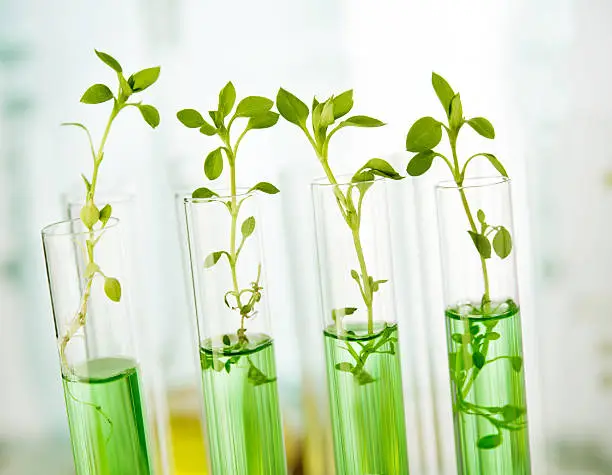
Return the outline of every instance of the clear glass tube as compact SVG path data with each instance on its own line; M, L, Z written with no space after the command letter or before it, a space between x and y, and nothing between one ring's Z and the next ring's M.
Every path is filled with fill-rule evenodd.
M267 302L270 297L267 289L261 245L261 229L256 208L257 197L253 192L240 195L199 199L188 197L184 200L201 360L206 429L211 467L213 475L224 475L229 473L282 475L286 473L286 467L282 427L277 385L273 337L271 332ZM228 203L237 203L238 211L236 215L231 214Z
M112 217L103 229L87 231L79 220L69 220L45 227L42 231L43 243L61 365L63 385L75 465L77 475L114 475L120 473L147 475L152 473L147 435L147 430L139 363L133 340L133 321L125 289L129 288L128 277L123 267L124 259L120 222ZM95 241L95 259L104 275L118 279L124 290L119 302L112 301L105 294L105 278L100 272L91 277L87 267L87 248Z
M147 416L150 446L150 458L156 474L171 474L170 462L173 457L171 441L170 421L164 377L159 356L163 354L164 344L156 336L163 331L156 315L151 314L160 307L158 301L152 301L150 294L150 277L142 272L147 264L151 264L147 253L152 249L142 249L142 237L138 233L138 220L137 197L128 193L102 195L98 193L97 202L112 205L112 215L121 220L124 247L129 261L123 264L123 270L129 274L131 304L135 321L140 330L136 335L135 341L140 357L141 376L147 403ZM67 219L78 219L83 205L83 195L64 195L64 206ZM179 323L175 321L174 328L179 329Z
M402 381L392 266L392 254L387 199L386 180L379 179L372 182L365 182L359 186L348 184L331 185L322 180L312 185L314 208L327 372L336 468L337 474L356 475L380 473L391 474L408 474L408 463ZM352 209L352 217L340 209L339 200L345 200L342 209Z
M513 233L510 180L502 177L467 179L460 188L453 182L442 182L437 187L437 204L444 293L450 380L452 396L458 471L461 475L491 474L526 475L531 474L521 327Z

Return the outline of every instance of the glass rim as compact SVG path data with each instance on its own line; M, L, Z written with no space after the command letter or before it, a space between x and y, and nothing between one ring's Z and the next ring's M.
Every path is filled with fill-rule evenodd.
M192 203L221 202L234 198L245 198L254 195L257 190L252 190L251 188L243 187L236 187L237 194L233 195L229 193L227 188L219 189L210 188L210 190L218 194L219 195L206 198L193 198L189 192L177 191L174 195L180 198L182 195L182 199L185 204Z
M466 178L460 187L454 180L446 180L439 182L435 185L436 190L440 191L449 190L460 190L477 188L481 188L503 184L508 184L512 181L507 177L501 176L490 176Z
M358 184L350 181L355 174L344 173L337 176L337 182L335 185L329 182L327 176L321 176L314 179L311 183L311 188L323 188L327 187L344 186L354 185ZM372 180L368 180L357 183L367 183L373 184L380 181L388 180L388 178L375 175L375 178ZM348 176L348 181L345 180Z
M110 229L117 227L120 222L119 218L111 217L103 228L88 230L87 229L78 231L61 231L62 228L73 223L79 223L83 226L80 218L76 218L55 222L42 228L41 234L44 238L48 238L68 236L80 236L93 234L98 235Z

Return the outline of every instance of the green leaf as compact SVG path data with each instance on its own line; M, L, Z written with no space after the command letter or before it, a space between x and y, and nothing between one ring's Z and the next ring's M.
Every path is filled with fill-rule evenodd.
M112 214L112 207L110 204L106 204L100 211L99 215L99 219L101 222L103 226L105 226L110 218Z
M222 338L222 341L225 346L230 346L231 344L231 340L229 335L225 334L224 334Z
M447 81L443 77L439 75L434 72L432 75L432 84L435 91L444 109L448 118L450 115L450 108L451 102L455 94L453 90Z
M132 75L128 79L128 83L133 91L134 92L140 92L146 89L156 82L159 76L160 72L160 67L148 68L140 71Z
M94 262L89 262L86 267L85 272L85 276L87 279L91 279L100 269L98 265Z
M325 102L321 111L321 114L319 126L322 128L326 128L334 122L334 106L333 97Z
M417 120L412 126L407 134L406 143L406 150L413 152L424 152L432 149L440 143L442 136L442 127L441 123L431 117L424 117Z
M114 97L112 92L106 85L102 84L95 84L86 90L82 97L81 96L80 102L87 104L97 104L106 102Z
M449 124L451 128L456 130L462 125L463 121L463 112L462 105L459 92L453 98L451 102L450 109Z
M468 120L467 123L480 135L486 138L491 139L495 139L495 133L493 125L485 118L481 117L477 117Z
M346 308L342 308L334 309L332 311L332 318L335 323L338 319L341 319L346 316L349 316L353 314L357 311L357 308L353 307L344 307Z
M463 335L459 333L455 333L451 335L451 339L456 343L461 344L463 344Z
M205 123L205 121L201 114L195 109L184 109L177 112L177 117L180 122L187 127L192 128L198 128L202 127Z
M359 115L357 116L353 116L347 119L340 123L340 126L345 127L345 126L366 127L380 127L386 125L385 123L377 119L367 116Z
M228 117L234 106L236 98L236 92L233 84L230 80L222 89L219 94L219 100L218 111L222 118Z
M160 116L158 110L154 106L150 105L139 104L138 107L142 116L147 123L149 125L153 128L156 128L160 123Z
M340 371L345 372L351 372L354 370L354 366L352 363L348 362L342 362L335 365L335 368Z
M237 107L235 115L238 117L252 117L264 114L270 110L274 104L273 100L260 96L250 96L241 100Z
M482 209L478 209L477 213L477 217L478 221L482 224L485 224L485 221L486 217L484 212Z
M351 178L351 182L354 183L360 183L372 181L375 179L375 176L371 171L367 170L360 170Z
M334 120L344 116L352 109L354 103L353 100L353 90L349 90L342 93L333 99L333 110Z
M90 229L98 222L100 215L98 208L93 204L85 204L81 209L80 214L80 218L84 225L89 229Z
M122 289L120 283L116 278L110 277L105 277L104 288L105 293L109 299L115 302L119 302L121 298Z
M201 199L205 199L217 196L219 196L217 193L205 187L203 187L195 190L192 194L192 198Z
M121 91L120 95L124 100L128 98L133 92L132 88L131 87L125 78L122 73L118 73L118 77L120 85Z
M501 337L502 336L498 333L496 332L491 332L486 334L486 339L492 341L499 340Z
M203 124L202 125L199 130L202 134L209 136L213 136L217 134L217 129L204 120Z
M471 231L468 231L473 242L475 246L482 258L487 259L491 257L491 245L487 237L481 234L475 233Z
M406 171L410 176L418 176L422 175L427 172L430 168L436 155L432 150L426 150L415 155L410 161L407 166Z
M249 381L256 386L262 385L267 383L274 382L277 378L269 378L260 370L253 365L251 365L248 372L247 376Z
M503 417L506 422L513 422L522 416L526 411L522 408L517 406L511 405L506 405L503 409Z
M209 268L213 266L218 262L222 255L227 254L225 251L217 251L210 254L205 258L204 263L204 268Z
M367 170L376 175L395 180L399 180L403 178L388 162L382 159L378 158L371 158L360 170Z
M512 248L512 239L510 233L505 227L501 226L497 231L494 237L492 242L495 253L502 259L504 259L510 255Z
M89 194L91 188L91 184L87 178L86 178L84 174L81 174L82 179L85 185L87 194Z
M522 368L523 364L523 360L521 357L515 356L516 357L511 357L510 362L511 360L511 365L514 371L516 372L520 372Z
M508 176L507 172L501 163L493 154L485 153L484 152L483 156L486 157L496 170L503 176L507 178Z
M312 111L314 111L319 104L319 102L316 97L313 97L312 107Z
M350 272L352 278L358 282L360 281L359 275L357 271L353 269Z
M278 188L271 184L267 182L260 182L256 184L256 185L249 189L249 192L254 191L261 191L268 194L275 194L281 192Z
M482 353L478 352L474 352L472 356L472 361L475 367L479 369L481 369L484 367L485 363L486 362L485 357Z
M477 444L478 448L483 449L493 449L499 446L502 442L502 438L501 434L494 434L488 435L483 437L478 440Z
M122 73L122 68L118 61L114 58L108 54L97 50L94 50L96 55L107 65L112 68L112 69L118 73Z
M357 380L358 384L363 385L365 385L374 382L375 380L372 375L368 372L362 369L363 370L356 372L358 373L353 373L355 377Z
M217 128L221 128L223 125L223 115L216 111L209 111L209 115L212 119L214 124Z
M251 235L254 231L256 226L256 221L254 217L250 215L243 223L241 227L241 232L243 236L245 239Z
M297 125L304 129L306 125L306 121L308 117L309 113L308 107L298 98L294 95L282 88L280 88L277 94L276 103L278 111L282 117L288 121Z
M221 174L223 170L223 159L221 151L222 147L219 147L209 153L205 160L204 165L204 170L206 177L210 180L214 180L218 178Z
M277 123L280 115L274 112L269 111L255 116L251 117L247 125L247 129L263 129L268 128L273 126Z

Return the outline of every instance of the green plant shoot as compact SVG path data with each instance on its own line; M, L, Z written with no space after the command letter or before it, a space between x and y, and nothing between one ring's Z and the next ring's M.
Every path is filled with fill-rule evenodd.
M239 147L248 131L270 128L278 122L279 115L271 110L274 104L273 100L259 96L248 96L236 103L236 91L232 82L228 82L220 92L217 110L209 111L212 123L206 120L201 113L194 109L182 109L177 114L178 120L188 128L197 129L202 135L218 137L222 145L209 152L204 161L204 174L208 180L213 181L221 177L225 160L229 169L229 183L230 195L229 200L223 201L216 192L206 187L196 189L192 194L193 198L204 199L219 198L219 202L226 207L231 219L230 230L230 240L228 249L214 251L207 256L204 262L206 269L215 266L222 259L226 259L230 267L232 280L231 289L227 291L224 297L225 305L240 314L240 327L236 330L237 341L234 345L230 335L224 335L222 340L226 350L238 350L249 343L245 322L257 313L257 303L261 300L263 288L260 284L261 274L261 264L258 265L255 279L246 286L240 285L237 270L239 258L247 240L255 232L256 222L255 216L248 216L238 227L241 208L244 202L251 196L251 192L260 192L274 195L280 190L269 182L260 182L250 188L244 197L237 196L236 166ZM261 384L262 378L257 376L258 368L250 368L249 377L252 382ZM243 118L247 124L242 128L234 142L231 138L236 126ZM213 364L204 366L213 368Z
M81 123L65 123L61 125L78 127L86 133L93 162L93 171L90 179L81 174L86 190L84 204L80 212L80 218L83 224L89 231L89 237L86 241L86 264L85 274L86 282L79 309L74 319L65 334L60 337L60 355L63 367L68 369L65 353L68 343L78 330L86 325L87 309L94 279L98 275L104 279L104 291L107 297L114 302L120 302L122 290L119 280L113 277L105 275L100 266L95 260L95 248L101 237L94 238L94 231L104 229L112 215L112 208L109 203L100 208L96 204L95 195L99 177L99 171L104 159L104 150L114 121L120 112L129 107L137 108L147 124L154 129L160 124L160 115L154 106L132 100L135 96L155 83L160 75L160 66L142 70L131 75L126 80L122 67L118 61L109 54L95 50L97 57L116 73L118 85L115 94L106 84L95 84L87 89L79 101L85 104L100 104L112 101L112 108L100 142L96 148L89 129Z
M368 161L353 175L350 183L344 192L329 164L329 147L332 137L339 131L348 127L358 127L373 128L385 125L382 121L368 116L356 115L343 119L353 108L353 91L349 90L320 102L314 97L312 104L312 110L296 96L280 87L276 100L277 109L282 117L302 130L312 147L328 181L332 185L340 213L351 234L359 267L350 271L352 277L359 289L367 314L367 329L369 334L374 333L374 320L373 307L375 296L387 279L376 278L369 272L361 240L362 205L367 192L373 184L375 177L382 177L398 180L403 178L388 162L380 158L373 158ZM353 354L356 364L352 366L355 377L363 384L370 382L371 378L363 372L367 356L376 348L383 347L385 342L373 341L370 348L361 355ZM342 327L341 323L342 319L356 313L357 307L346 307L332 310L332 317L338 328ZM389 331L381 334L390 337ZM310 125L307 123L310 115Z

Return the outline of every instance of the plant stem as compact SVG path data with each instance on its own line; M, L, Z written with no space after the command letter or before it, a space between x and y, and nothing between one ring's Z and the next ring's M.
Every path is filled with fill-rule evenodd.
M468 201L463 188L463 178L460 174L457 152L457 132L449 132L449 136L453 159L455 167L454 178L458 187L464 209L472 231L476 234L479 233L472 215ZM490 301L490 295L488 271L486 260L479 254L483 276L484 284L484 291L482 303L487 305Z
M373 290L370 281L370 276L368 272L360 236L361 213L356 210L350 195L351 189L347 190L347 194L344 195L328 163L327 150L325 149L321 154L317 153L320 162L329 181L335 188L337 197L342 196L343 200L339 200L338 204L345 221L351 230L355 250L358 260L362 277L363 289L362 296L367 309L368 323L368 333L372 334L374 330L373 305Z

